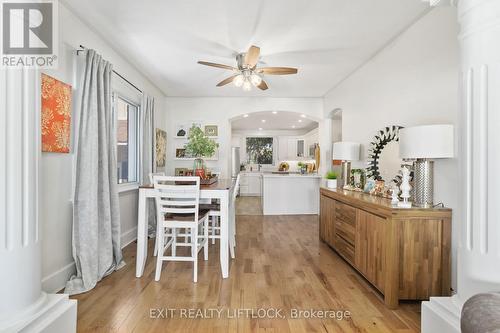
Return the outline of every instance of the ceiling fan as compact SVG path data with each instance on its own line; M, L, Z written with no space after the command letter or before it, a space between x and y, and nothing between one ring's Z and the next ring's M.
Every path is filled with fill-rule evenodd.
M246 91L250 91L253 86L257 87L262 90L267 90L268 86L263 79L263 75L282 75L295 74L299 71L295 68L283 67L265 67L257 68L257 64L260 54L260 48L252 45L246 53L241 53L236 56L237 67L221 64L202 61L198 61L198 63L203 65L225 69L233 71L233 75L225 79L217 84L217 88L233 82L235 86L240 87Z

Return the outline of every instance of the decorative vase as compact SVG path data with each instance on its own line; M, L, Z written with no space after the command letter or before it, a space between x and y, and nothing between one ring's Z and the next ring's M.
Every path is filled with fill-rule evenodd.
M194 167L193 165L194 175L199 177L203 179L204 177L205 179L205 165L204 160L200 158L196 158L194 161Z
M401 192L401 196L404 200L397 203L398 207L403 208L411 208L412 204L409 200L410 196L410 192L412 188L409 182L410 180L410 173L409 169L405 166L401 168L402 174L402 183L400 187Z
M327 179L327 187L329 188L333 188L331 189L337 188L337 179Z

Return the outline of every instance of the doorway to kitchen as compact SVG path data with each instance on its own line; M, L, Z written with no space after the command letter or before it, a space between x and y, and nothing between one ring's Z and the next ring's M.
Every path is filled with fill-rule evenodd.
M232 177L240 176L240 196L237 201L236 208L236 215L298 215L317 214L319 210L319 202L315 199L319 191L319 177L317 173L319 162L319 143L318 122L301 113L285 111L265 111L241 115L231 121Z

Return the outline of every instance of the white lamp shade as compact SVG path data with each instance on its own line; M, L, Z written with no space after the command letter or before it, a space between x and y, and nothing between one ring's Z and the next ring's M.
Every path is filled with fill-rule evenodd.
M448 158L452 158L454 155L454 134L453 125L427 125L423 126L417 126L400 129L399 134L399 145L400 157L406 159L429 158L427 159Z
M333 160L355 161L359 160L360 156L360 144L353 142L337 142L333 144Z

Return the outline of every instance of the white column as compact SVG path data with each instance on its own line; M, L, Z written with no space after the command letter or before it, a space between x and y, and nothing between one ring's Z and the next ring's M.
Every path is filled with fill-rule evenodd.
M47 295L41 291L41 254L38 206L39 182L38 175L40 151L40 87L39 73L33 70L1 69L0 74L0 250L0 331L15 332L21 331L71 332L76 330L76 302L68 299L67 295Z
M500 179L499 175L500 161L500 0L459 0L458 5L458 18L461 28L459 37L462 63L460 88L461 94L459 153L462 177L459 181L460 204L459 219L452 224L461 229L461 236L458 250L457 277L457 294L448 298L432 298L430 302L424 302L422 309L422 332L460 332L459 327L460 311L464 302L473 295L483 292L500 291Z
M332 159L332 148L333 144L332 135L332 120L330 117L326 117L319 121L318 128L318 133L320 149L320 159L319 174L323 175L331 169Z

